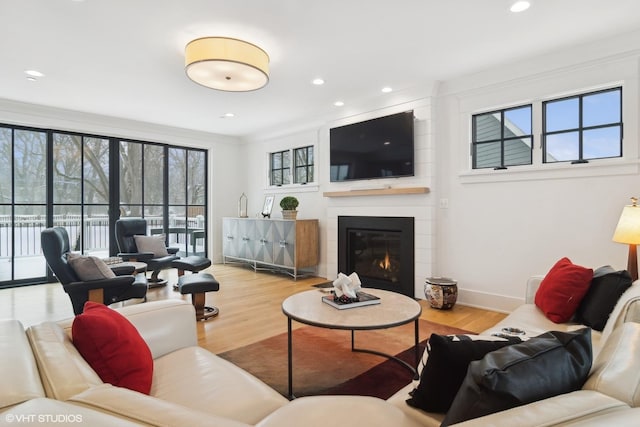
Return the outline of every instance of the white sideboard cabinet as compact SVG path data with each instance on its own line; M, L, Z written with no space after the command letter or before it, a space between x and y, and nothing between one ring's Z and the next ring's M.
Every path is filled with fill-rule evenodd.
M223 262L239 262L246 263L252 266L254 270L263 269L269 269L282 271L296 278L311 271L315 271L319 261L319 232L317 219L292 220L242 218L226 217L223 221L222 232Z

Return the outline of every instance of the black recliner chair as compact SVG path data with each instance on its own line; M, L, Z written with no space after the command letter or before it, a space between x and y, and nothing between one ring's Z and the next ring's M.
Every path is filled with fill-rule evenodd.
M161 270L169 268L172 268L171 262L181 257L175 254L179 251L179 248L166 247L168 255L158 256L151 252L141 252L137 247L134 236L147 236L147 221L142 218L121 218L115 222L115 235L119 250L118 256L127 261L137 261L145 263L152 272L151 278L149 278L149 286L160 286L165 285L167 281L158 277Z
M90 300L108 305L134 298L145 298L148 287L146 278L144 274L132 275L135 267L123 267L111 269L116 273L116 278L81 281L69 263L67 257L70 252L69 238L66 229L62 227L54 227L43 230L41 234L41 247L47 263L70 297L75 315L82 313L85 302Z

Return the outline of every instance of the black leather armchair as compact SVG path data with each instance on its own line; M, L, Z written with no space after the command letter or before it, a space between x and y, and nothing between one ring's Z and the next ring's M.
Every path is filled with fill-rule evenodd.
M113 303L135 298L145 298L148 286L145 274L132 275L134 267L126 268L121 267L113 270L116 275L114 278L85 281L80 280L68 261L67 257L70 252L69 238L66 229L62 227L54 227L43 230L41 234L41 246L48 265L62 285L65 291L69 295L75 315L82 313L86 301L90 300L108 305Z
M180 258L177 254L179 248L166 247L167 255L157 256L152 252L141 252L137 247L134 236L147 236L147 221L142 218L121 218L115 222L115 235L117 244L120 251L118 255L126 261L137 261L145 263L152 272L149 282L150 286L158 286L165 285L167 281L158 277L159 272L164 269L172 268L171 263L175 260Z

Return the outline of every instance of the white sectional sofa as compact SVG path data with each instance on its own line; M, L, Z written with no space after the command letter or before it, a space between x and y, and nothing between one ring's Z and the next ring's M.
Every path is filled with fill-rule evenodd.
M125 427L138 425L107 413L46 397L33 354L22 324L16 320L0 320L0 425L13 426L17 425L26 426L61 425L71 424L101 427L117 425Z
M566 425L586 425L587 421L593 425L640 425L640 409L630 409L640 405L640 322L640 281L636 281L619 299L602 332L592 330L592 345L594 362L590 377L582 390L573 393L561 395L509 410L468 421L458 425L471 426L513 426L524 427ZM502 332L502 327L517 328L525 331L524 337L532 337L551 330L562 331L575 331L585 326L575 323L556 324L550 321L534 303L535 294L544 276L533 276L528 280L525 302L492 328L482 332L481 336ZM439 426L444 418L444 414L429 413L409 406L406 402L415 386L412 382L387 400L424 426ZM628 364L622 372L617 366L607 364L613 354L621 355ZM616 410L615 421L610 421L606 413ZM625 323L630 323L624 328Z
M416 422L400 410L380 399L361 396L321 396L301 399L291 402L259 380L240 368L198 346L193 305L177 300L167 300L124 307L118 310L135 326L150 348L154 361L152 388L149 395L103 383L75 348L70 337L72 321L48 322L33 326L24 331L18 321L4 321L13 324L11 339L3 334L2 342L13 349L13 357L23 362L13 367L10 385L3 389L0 425L11 425L11 416L25 420L27 415L65 414L82 416L87 425L213 426L220 427L326 425L327 408L340 414L340 421L346 425L361 425L363 413L372 418L368 426L418 426ZM306 419L303 423L291 422L297 417ZM20 384L25 373L30 382ZM8 353L0 354L1 363ZM355 406L359 413L350 413ZM14 350L20 347L20 355Z
M0 321L0 368L3 380L0 384L0 425L14 425L8 417L24 416L21 424L28 424L26 416L31 416L34 425L41 425L34 415L81 415L83 422L74 425L145 425L162 426L207 425L223 427L324 426L334 424L344 426L438 426L443 418L443 414L430 414L408 406L405 402L414 385L408 385L388 400L359 396L320 396L299 398L291 402L250 374L198 346L193 305L177 300L168 300L125 307L119 310L137 329L150 348L154 361L153 381L150 395L103 383L75 348L70 338L71 320L57 323L46 322L24 330L17 321ZM637 425L640 409L632 409L640 404L640 358L634 357L640 350L640 322L640 301L640 281L636 283L621 297L603 333L594 332L594 351L598 356L593 365L591 376L582 390L472 420L459 425L549 426L556 425ZM488 333L506 326L522 328L530 337L549 328L572 330L580 326L548 324L532 303L522 305ZM529 291L532 296L539 278L529 280Z

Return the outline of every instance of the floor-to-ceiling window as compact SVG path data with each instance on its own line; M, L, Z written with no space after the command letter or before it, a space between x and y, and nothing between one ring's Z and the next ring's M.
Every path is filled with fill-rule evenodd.
M46 273L46 263L40 249L40 231L46 227L47 193L47 133L39 130L13 127L0 127L0 134L0 210L0 283L24 283L30 280L44 280Z
M108 139L92 137L75 134L53 133L52 167L50 172L52 176L53 225L65 227L69 235L71 249L88 254L105 257L109 255L110 234L109 229L109 203L110 199L109 158L110 143Z
M179 147L163 144L124 140L53 130L0 125L0 287L43 282L47 280L47 269L40 245L40 233L46 226L62 226L67 229L72 250L103 257L116 254L117 248L112 238L114 221L121 216L145 217L148 221L150 233L166 233L169 244L180 247L180 255L197 253L206 255L206 150Z
M175 243L180 246L181 253L186 255L195 253L199 254L204 252L205 242L205 185L206 157L204 152L172 147L168 151L169 178L168 194L169 200L168 207L169 227L170 235L174 234L176 238Z
M206 151L195 149L128 141L120 141L120 216L144 217L147 221L148 234L166 234L168 245L179 248L178 255L205 254L206 242Z
M149 232L158 233L158 230L163 230L164 224L164 217L163 208L165 204L164 190L165 186L165 153L166 147L161 145L130 141L119 141L120 207L120 217L144 217L147 221Z

